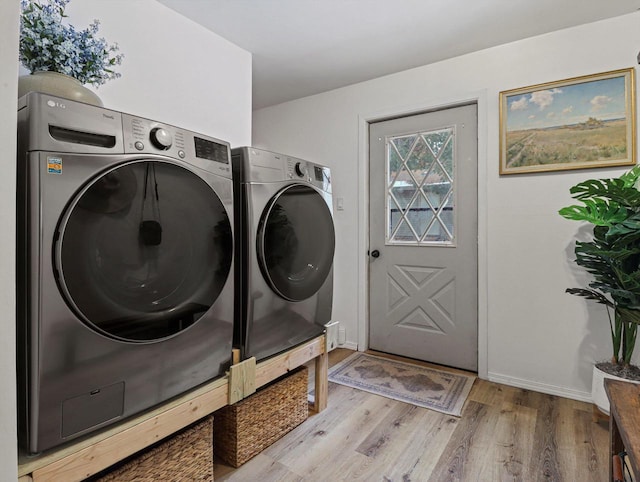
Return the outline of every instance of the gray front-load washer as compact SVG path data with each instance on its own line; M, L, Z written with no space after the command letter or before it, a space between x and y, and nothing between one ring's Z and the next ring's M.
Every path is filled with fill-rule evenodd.
M322 334L331 318L333 293L333 261L335 246L335 235L333 219L331 174L328 167L290 156L250 147L232 149L232 160L236 205L236 322L234 344L240 349L242 358L254 357L258 360L263 360Z
M233 194L229 143L148 119L32 92L18 101L18 177L17 294L19 442L30 453L40 452L130 416L221 375L230 363L233 328Z

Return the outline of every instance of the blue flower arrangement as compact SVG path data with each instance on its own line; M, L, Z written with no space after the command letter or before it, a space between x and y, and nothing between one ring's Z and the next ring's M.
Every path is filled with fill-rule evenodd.
M102 85L108 80L118 78L122 75L114 70L115 66L120 65L124 56L116 53L119 49L117 44L108 45L105 39L96 37L99 27L99 21L95 20L85 30L78 30L72 25L64 25L65 9L70 0L49 0L45 3L37 0L21 0L19 59L22 64L33 73L39 71L53 71L73 77L83 84Z

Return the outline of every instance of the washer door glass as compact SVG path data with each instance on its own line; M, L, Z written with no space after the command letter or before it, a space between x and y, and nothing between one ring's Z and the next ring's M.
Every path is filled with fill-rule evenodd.
M191 326L211 307L221 292L229 274L232 258L232 230L225 207L217 195L205 181L189 170L170 163L142 160L122 165L96 178L81 190L62 219L59 228L61 242L56 249L56 263L61 288L68 302L85 323L106 335L126 341L151 341L171 336Z
M320 289L331 270L335 246L335 236L332 215L323 197L313 188L302 185L292 185L280 191L272 198L264 212L259 225L257 239L258 258L263 275L273 290L282 297L291 301L301 301L313 295Z

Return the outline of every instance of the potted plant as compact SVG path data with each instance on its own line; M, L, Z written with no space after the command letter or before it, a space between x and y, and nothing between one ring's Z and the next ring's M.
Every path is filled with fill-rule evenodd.
M120 77L114 66L121 65L123 54L115 54L119 49L117 44L108 45L104 38L97 38L99 23L97 19L84 30L78 30L73 26L65 23L65 8L70 0L21 0L20 34L19 45L19 60L33 75L20 76L18 96L22 96L30 91L39 91L87 103L103 105L98 96L83 84L90 84L96 86L102 85L108 80Z
M592 241L576 241L575 247L576 263L592 275L593 279L586 288L569 288L565 292L584 297L606 306L609 321L612 345L612 357L610 361L597 363L594 367L594 376L592 390L594 403L607 414L610 406L602 385L605 376L640 382L640 368L631 364L640 317L640 192L636 186L640 177L640 166L636 166L618 178L590 180L579 183L570 189L573 198L579 201L582 205L572 205L560 209L559 214L567 219L591 223L593 227Z

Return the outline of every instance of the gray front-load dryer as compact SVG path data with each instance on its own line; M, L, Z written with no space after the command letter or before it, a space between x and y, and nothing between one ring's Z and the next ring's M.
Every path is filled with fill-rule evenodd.
M254 357L260 361L323 333L326 324L331 320L333 285L333 260L335 245L330 168L294 157L249 147L232 149L236 202L236 322L234 343L241 351L243 358Z
M33 453L46 450L153 406L223 374L230 363L233 326L233 194L229 143L159 122L33 92L20 99L18 115L18 256L17 269L18 313L19 438L24 450Z

